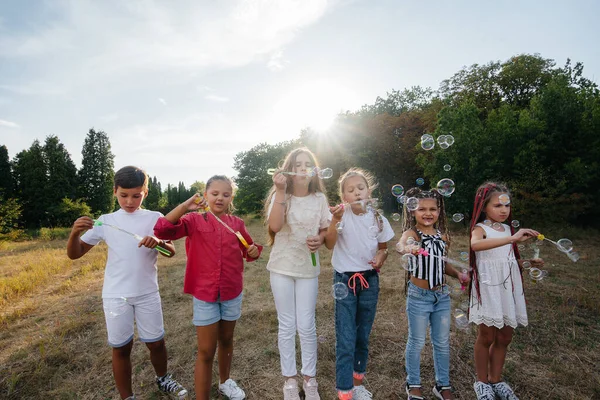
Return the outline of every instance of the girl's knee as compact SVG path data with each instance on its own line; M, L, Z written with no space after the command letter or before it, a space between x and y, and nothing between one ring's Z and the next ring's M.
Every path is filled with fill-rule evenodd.
M157 351L161 351L166 348L164 340L161 339L161 340L154 342L147 342L146 345L148 349L152 352Z

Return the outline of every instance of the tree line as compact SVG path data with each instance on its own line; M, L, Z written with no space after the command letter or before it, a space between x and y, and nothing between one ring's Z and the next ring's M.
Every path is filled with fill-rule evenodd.
M90 129L85 139L82 151L82 167L77 169L69 153L57 136L49 135L43 144L36 139L29 148L17 153L13 159L9 159L8 150L5 145L0 146L0 233L5 233L13 229L49 227L66 227L71 225L75 219L82 215L96 216L113 211L118 206L113 197L114 158L108 136L105 132ZM177 185L168 184L164 190L155 175L149 179L149 193L143 204L148 209L167 212L198 191L204 191L204 182L196 182L187 188L182 181Z
M600 193L600 95L597 84L583 76L583 64L567 62L561 67L537 54L521 54L502 62L498 61L465 67L441 83L439 89L416 87L393 91L358 110L338 115L335 125L325 133L304 129L297 140L270 145L263 143L237 154L234 161L239 189L236 198L236 205L240 213L259 213L266 193L272 182L265 170L277 166L278 161L292 148L303 145L315 152L322 166L332 168L335 176L326 182L330 201L337 202L337 178L350 167L362 167L376 175L379 185L377 195L382 201L384 212L395 212L400 208L390 189L395 184L401 184L407 189L415 186L418 178L424 178L424 188L434 187L441 178L450 178L456 183L456 191L446 202L449 213L459 212L468 215L477 186L488 180L503 181L512 189L517 215L526 223L568 224L599 227L600 223L600 209L597 205ZM453 135L454 145L442 149L437 143L431 151L421 148L421 136L428 133L437 138L442 135Z

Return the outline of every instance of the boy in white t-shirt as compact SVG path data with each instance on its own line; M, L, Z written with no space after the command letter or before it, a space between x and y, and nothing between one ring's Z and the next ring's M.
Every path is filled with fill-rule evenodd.
M132 368L130 356L133 344L134 328L134 319L136 324L140 340L145 343L150 351L150 358L156 373L156 382L161 391L179 399L187 398L187 391L167 371L167 352L164 339L163 317L157 277L157 252L155 248L159 246L174 255L176 250L170 241L162 241L153 236L153 227L162 213L139 208L148 192L148 177L144 171L131 165L118 170L114 178L114 192L121 210L98 217L99 223L94 226L94 220L89 217L81 217L75 221L67 245L67 253L70 259L79 259L102 240L109 246L102 294L109 344L112 348L112 365L116 386L122 399L135 399L132 388ZM115 227L140 236L141 241ZM81 232L88 231L80 237Z

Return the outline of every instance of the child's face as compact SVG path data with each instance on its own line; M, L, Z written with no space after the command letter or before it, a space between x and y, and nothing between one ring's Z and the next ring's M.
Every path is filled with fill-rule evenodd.
M310 157L307 153L301 153L296 156L295 163L293 167L293 172L298 173L307 174L314 169L314 165ZM307 186L310 181L311 177L307 176L299 176L295 175L297 176L292 176L294 183L303 183Z
M120 208L129 213L135 212L141 205L144 199L147 194L147 190L141 186L139 187L126 189L121 187L114 188L114 194L117 198Z
M510 204L505 205L500 202L499 196L503 194L497 192L492 195L484 210L487 218L493 222L503 222L508 218L511 209Z
M417 209L413 212L415 217L416 223L419 226L426 227L430 227L434 225L438 220L440 212L437 203L437 199L419 199L419 205Z
M345 203L349 203L370 198L370 191L367 184L366 180L361 176L350 176L345 182L343 186L342 199ZM361 204L357 204L352 207L357 206L357 208L361 208Z
M230 204L233 198L233 193L231 185L227 181L219 180L214 180L206 189L204 196L212 212L218 215L222 214L227 211Z

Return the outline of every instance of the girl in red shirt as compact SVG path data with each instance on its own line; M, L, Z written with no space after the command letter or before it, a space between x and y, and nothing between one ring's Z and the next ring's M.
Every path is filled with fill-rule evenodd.
M164 217L157 221L154 230L156 236L164 239L175 240L186 236L186 246L187 262L184 283L184 292L192 295L194 305L193 322L196 327L198 347L194 378L197 399L209 400L212 374L212 366L217 344L219 347L218 358L220 382L219 391L232 400L241 400L245 398L245 392L229 377L233 350L233 335L236 322L241 314L243 275L243 261L253 261L259 257L263 247L254 244L245 227L243 220L229 214L233 207L234 184L228 177L217 175L207 181L204 197L196 194L175 208ZM219 219L244 238L245 243L219 221ZM210 210L205 213L190 212L205 209Z

